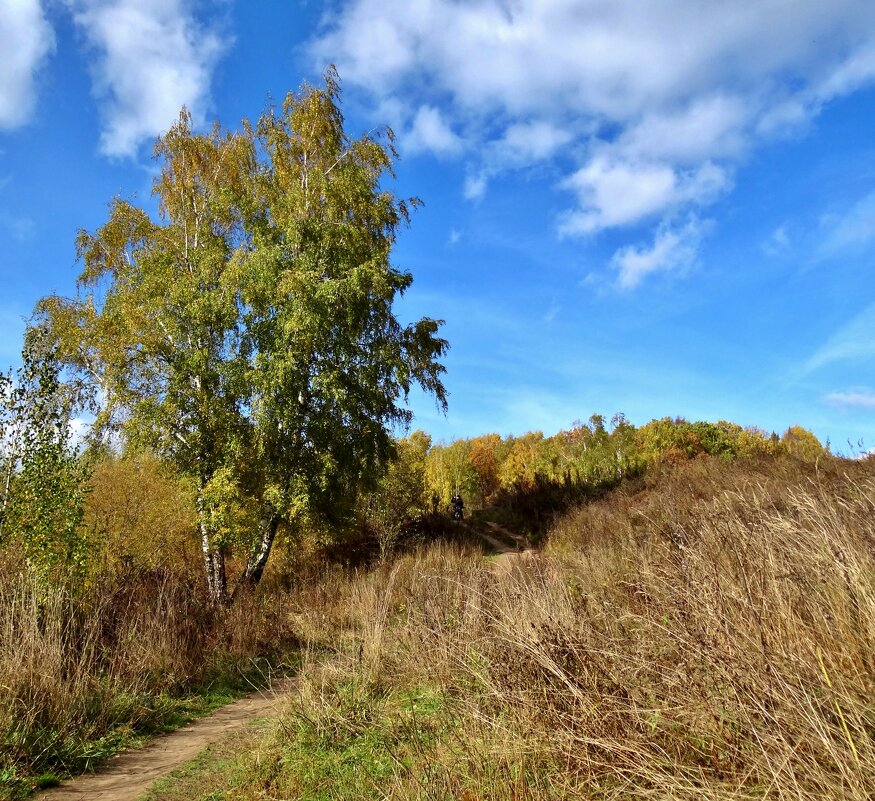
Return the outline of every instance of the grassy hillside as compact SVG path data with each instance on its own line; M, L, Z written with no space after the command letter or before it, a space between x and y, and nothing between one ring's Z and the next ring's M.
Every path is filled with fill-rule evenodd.
M789 459L730 462L706 457L648 473L568 513L554 524L540 556L485 560L467 545L431 545L362 573L326 569L287 588L282 602L292 626L306 642L332 647L336 655L310 659L303 670L302 688L272 732L220 756L207 770L166 783L153 798L462 799L869 799L875 788L875 464L831 461L815 466Z

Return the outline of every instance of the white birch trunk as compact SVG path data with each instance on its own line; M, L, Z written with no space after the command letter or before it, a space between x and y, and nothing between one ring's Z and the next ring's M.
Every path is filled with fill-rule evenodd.
M254 587L260 582L265 567L268 562L280 521L272 507L266 506L263 511L258 528L258 543L251 553L239 582L234 591L235 596L241 587L247 586Z
M198 505L199 525L201 537L201 543L208 596L212 605L217 607L226 605L228 600L227 595L227 585L224 553L214 548L211 539L209 529L204 520L202 497L198 495Z

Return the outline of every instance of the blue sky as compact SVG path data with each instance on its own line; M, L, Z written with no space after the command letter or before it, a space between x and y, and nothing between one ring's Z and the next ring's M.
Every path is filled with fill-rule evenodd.
M401 154L394 191L426 201L397 245L396 262L416 276L398 311L406 320L425 315L446 319L449 412L444 418L428 398L413 395L416 425L443 439L489 432L555 431L593 413L623 411L636 425L663 415L754 424L779 432L798 422L845 452L849 442L875 446L875 4L868 0L772 0L768 2L564 0L353 0L271 3L105 0L0 0L0 365L16 363L24 320L40 295L75 291L74 232L101 224L113 195L149 199L152 142L186 104L199 122L234 126L335 63L340 71L348 130L354 136L386 123L396 131Z

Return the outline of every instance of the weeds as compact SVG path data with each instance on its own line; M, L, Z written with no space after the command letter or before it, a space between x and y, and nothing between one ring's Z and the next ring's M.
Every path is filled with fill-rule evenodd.
M759 462L696 460L631 481L573 510L552 525L541 555L488 561L464 543L437 542L365 571L314 565L282 580L277 575L219 626L196 607L152 593L151 614L123 593L107 605L128 610L95 624L53 611L26 636L45 650L49 670L22 648L15 674L29 678L1 698L23 704L34 722L27 731L65 731L65 716L112 720L110 698L123 707L116 719L130 718L140 690L191 680L195 660L215 651L231 658L266 646L274 632L296 633L307 655L298 695L272 728L245 750L209 767L211 794L233 789L233 798L544 800L575 799L868 799L875 795L875 480L872 463L829 462L812 469L790 460ZM169 786L153 798L195 798L198 776L188 776L185 793ZM64 699L44 698L41 672L65 683ZM175 648L149 615L173 622ZM38 760L21 755L3 764L41 770ZM24 608L28 600L6 595L3 609ZM131 667L140 660L151 668L138 675Z

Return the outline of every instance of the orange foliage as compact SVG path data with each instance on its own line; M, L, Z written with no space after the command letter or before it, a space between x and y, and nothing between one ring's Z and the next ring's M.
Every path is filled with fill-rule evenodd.
M477 474L480 495L482 499L486 500L496 492L500 485L498 473L499 467L499 450L502 445L502 438L497 434L488 434L472 439L469 459Z

